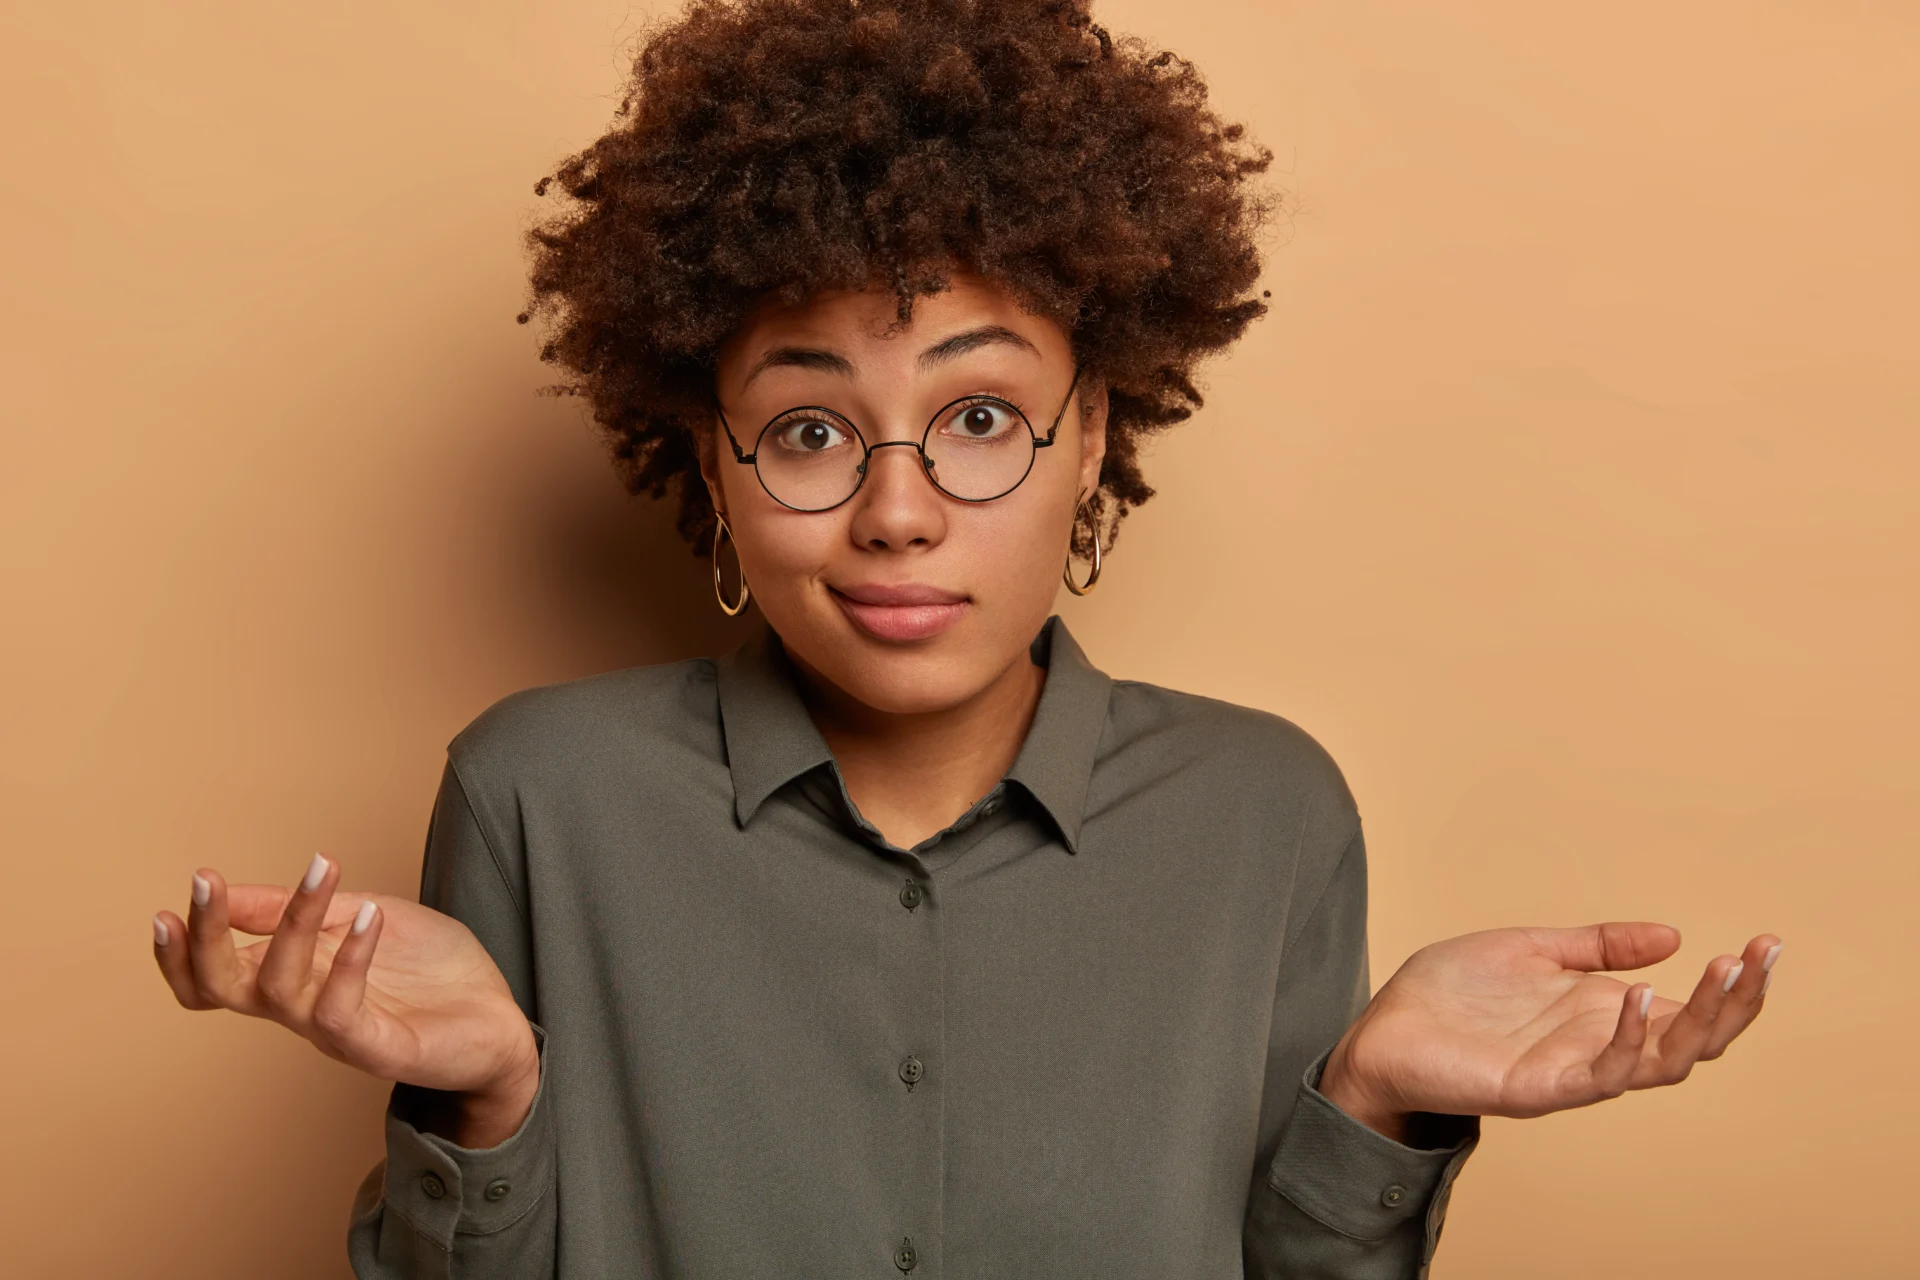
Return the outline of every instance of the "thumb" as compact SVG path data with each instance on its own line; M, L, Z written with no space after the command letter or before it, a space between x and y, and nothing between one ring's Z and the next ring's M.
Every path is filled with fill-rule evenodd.
M228 888L229 923L242 932L262 936L274 933L292 893L286 886L266 884L230 884Z
M1563 929L1528 929L1528 933L1543 954L1566 968L1590 972L1635 969L1656 963L1674 954L1680 944L1680 932L1672 926L1650 922L1620 922L1616 921Z

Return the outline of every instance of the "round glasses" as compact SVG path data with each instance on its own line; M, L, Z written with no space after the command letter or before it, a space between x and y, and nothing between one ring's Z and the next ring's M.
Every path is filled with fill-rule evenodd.
M991 394L968 395L950 402L932 417L920 441L898 440L870 444L846 416L822 406L802 406L782 411L761 429L752 452L743 451L721 412L720 417L737 463L753 466L762 488L777 502L795 511L821 513L850 501L867 478L873 453L890 446L916 449L925 475L939 491L962 502L988 502L1014 491L1030 473L1037 450L1051 446L1078 383L1077 365L1067 396L1044 438L1038 435L1025 415L1009 401Z

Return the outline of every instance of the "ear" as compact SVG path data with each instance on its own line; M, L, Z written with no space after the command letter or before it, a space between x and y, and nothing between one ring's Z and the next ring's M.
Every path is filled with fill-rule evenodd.
M1078 394L1081 449L1079 483L1079 493L1089 497L1098 487L1107 444L1107 427L1109 400L1105 380L1084 377Z
M726 508L719 461L721 429L717 420L697 424L689 430L689 435L698 459L701 477L706 487L714 510L724 515Z

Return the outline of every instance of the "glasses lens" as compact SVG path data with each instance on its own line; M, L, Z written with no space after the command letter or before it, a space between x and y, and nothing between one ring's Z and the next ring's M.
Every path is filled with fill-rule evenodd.
M930 425L923 445L936 484L947 493L964 500L983 501L1002 496L1018 486L1031 468L1034 452L1034 437L1027 419L1011 404L994 397L965 400L947 407Z
M763 485L777 501L802 511L826 510L847 500L858 486L865 447L857 430L844 417L815 407L788 411L767 426L756 446L756 467Z

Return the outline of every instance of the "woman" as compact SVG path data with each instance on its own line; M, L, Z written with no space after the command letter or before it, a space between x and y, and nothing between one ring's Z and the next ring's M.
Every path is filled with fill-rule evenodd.
M551 326L544 356L573 371L636 491L679 491L683 529L713 557L720 607L760 606L766 633L728 658L625 671L507 697L455 737L429 830L420 903L340 890L340 866L319 854L291 891L195 873L188 917L155 916L156 959L182 1004L274 1018L352 1066L395 1082L386 1160L361 1189L349 1249L360 1276L1409 1276L1424 1273L1480 1115L1532 1116L1682 1079L1752 1022L1780 947L1769 934L1712 961L1684 1005L1601 975L1672 955L1677 934L1653 923L1488 931L1423 948L1368 1001L1362 823L1338 769L1312 738L1282 718L1102 675L1050 611L1059 581L1090 590L1121 517L1150 494L1136 463L1141 439L1198 407L1191 370L1256 318L1262 153L1210 113L1193 70L1091 26L1080 4L1003 0L740 0L702 3L648 41L617 127L556 175L568 205L535 233L534 308ZM227 926L271 937L236 952Z

